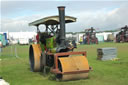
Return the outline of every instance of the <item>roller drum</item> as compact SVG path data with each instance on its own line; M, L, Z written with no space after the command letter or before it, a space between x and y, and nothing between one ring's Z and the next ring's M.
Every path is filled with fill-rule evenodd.
M65 57L59 58L59 60L61 65L60 66L61 69L63 74L61 75L60 80L74 80L79 79L88 78L89 67L88 62L88 61L85 56L73 56L71 57Z

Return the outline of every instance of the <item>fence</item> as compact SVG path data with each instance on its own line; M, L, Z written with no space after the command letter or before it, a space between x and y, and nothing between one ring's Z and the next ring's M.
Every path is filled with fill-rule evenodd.
M28 50L29 45L11 45L4 47L0 49L0 56L3 57L23 57L28 56L29 51Z

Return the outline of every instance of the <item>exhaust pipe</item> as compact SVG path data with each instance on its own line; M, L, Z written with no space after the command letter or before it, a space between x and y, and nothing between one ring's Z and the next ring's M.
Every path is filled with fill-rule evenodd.
M59 17L60 27L59 36L60 34L60 46L65 46L65 30L66 32L65 27L65 6L59 6L58 9L59 13Z

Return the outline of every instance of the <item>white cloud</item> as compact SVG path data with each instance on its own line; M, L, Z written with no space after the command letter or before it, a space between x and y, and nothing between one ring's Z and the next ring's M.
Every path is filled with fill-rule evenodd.
M101 30L113 30L121 27L125 25L128 25L128 16L127 18L128 13L127 8L128 10L128 6L123 6L119 8L116 8L112 10L107 11L106 9L102 9L97 11L91 11L78 13L76 16L78 17L78 21L76 27L76 28L72 26L70 27L73 32L74 28L76 31L83 31L83 30L91 27L98 28Z
M31 16L27 17L29 16L25 17L26 16L22 17L19 17L11 19L13 18L2 18L1 23L1 31L15 31L13 32L18 31L32 31L36 30L32 28L34 27L29 27L28 24L29 23L33 21L34 20L41 18L41 15L33 15Z
M109 10L107 9L109 8L105 8L94 10L88 11L90 10L82 10L78 12L80 13L77 13L77 10L73 12L74 13L72 15L77 17L77 21L76 23L68 24L67 27L67 31L74 32L78 32L82 31L86 28L94 27L95 28L100 28L100 30L109 30L118 28L123 26L127 24L128 26L128 10L127 12L128 7L127 5L123 5L123 6ZM45 14L43 15L37 15L25 16L14 18L2 18L1 25L2 31L22 31L20 30L25 31L31 31L36 30L32 28L34 27L29 27L28 24L29 23L33 21L44 17L45 16L49 16ZM72 12L68 13L71 14ZM66 14L68 14L67 11Z

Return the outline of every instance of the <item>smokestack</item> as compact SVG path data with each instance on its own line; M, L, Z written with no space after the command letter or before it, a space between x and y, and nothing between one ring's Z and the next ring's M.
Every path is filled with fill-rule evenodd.
M65 7L63 6L59 6L58 9L59 13L59 17L60 27L60 33L59 31L60 37L60 42L62 43L60 43L63 47L65 44L65 30L66 32L65 27Z

